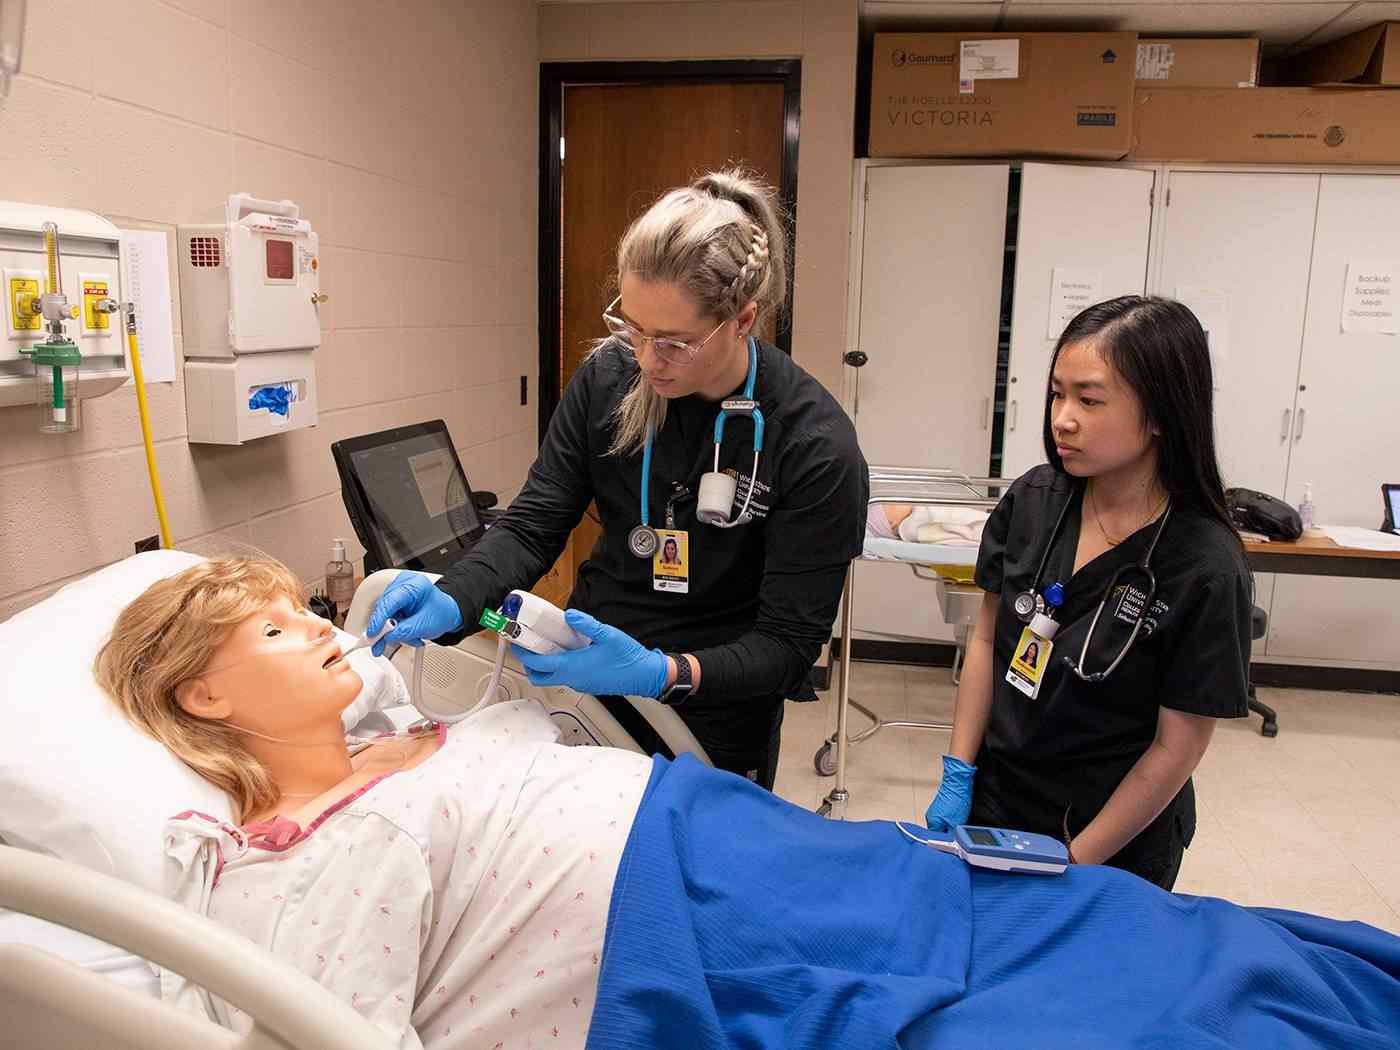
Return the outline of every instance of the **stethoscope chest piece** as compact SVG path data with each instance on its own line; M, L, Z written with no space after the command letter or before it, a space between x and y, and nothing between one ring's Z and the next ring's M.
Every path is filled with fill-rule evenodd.
M629 549L633 555L641 559L648 559L652 557L658 548L658 536L655 530L646 524L639 524L631 530L628 537L628 543Z
M1025 591L1018 594L1013 601L1013 609L1017 617L1022 621L1028 623L1036 613L1043 611L1043 600L1040 595L1031 591Z

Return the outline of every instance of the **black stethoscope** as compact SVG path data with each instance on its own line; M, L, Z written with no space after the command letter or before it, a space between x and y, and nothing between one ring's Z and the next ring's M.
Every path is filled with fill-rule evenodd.
M1122 567L1113 574L1104 591L1089 627L1078 660L1066 655L1064 660L1082 681L1100 682L1108 678L1124 659L1139 635L1144 619L1154 602L1157 584L1150 567L1150 561L1170 516L1173 505L1169 499L1146 550L1138 562ZM1146 596L1134 620L1133 628L1114 660L1102 671L1089 673L1083 669L1095 630L1107 603L1125 575L1134 572L1141 572L1147 580ZM1055 601L1048 603L1040 588L1050 555L1060 536L1074 496L1072 492L1060 512L1042 556L1030 589L1017 595L1013 602L1013 609L1018 618L1027 623L1038 614L1046 614L1047 607L1052 611L1061 602ZM1059 583L1051 584L1051 590L1064 590Z
M764 417L754 397L757 372L757 342L751 335L748 340L748 368L743 397L723 401L714 425L714 458L712 471L702 476L697 499L697 519L719 528L729 528L748 523L754 518L749 509L753 493L758 483L758 465L764 437ZM753 460L748 489L737 519L730 520L738 479L719 471L719 460L726 418L735 414L747 414L754 421ZM640 510L641 522L629 532L628 545L632 555L642 559L650 559L658 548L658 533L649 525L649 485L654 434L649 430L644 444L641 483Z

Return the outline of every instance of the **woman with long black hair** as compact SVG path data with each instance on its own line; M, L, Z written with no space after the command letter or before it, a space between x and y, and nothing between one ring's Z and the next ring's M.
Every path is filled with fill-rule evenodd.
M1063 836L1076 863L1110 863L1171 889L1196 826L1192 774L1207 749L1217 718L1246 716L1252 580L1227 509L1215 451L1211 365L1205 332L1184 304L1130 295L1096 305L1076 316L1057 342L1047 389L1043 436L1047 462L1012 483L985 527L975 581L986 592L958 691L953 734L940 788L925 817L934 830L970 822ZM1034 666L1016 656L1034 642L1039 657Z

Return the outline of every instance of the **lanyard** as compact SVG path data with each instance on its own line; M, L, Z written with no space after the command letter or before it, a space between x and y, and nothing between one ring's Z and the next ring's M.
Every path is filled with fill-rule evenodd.
M754 422L754 462L749 489L740 518L742 522L757 481L757 465L763 442L764 418L754 398L757 370L757 345L752 336L748 339L748 369L742 398L724 400L715 421L714 434L714 471L718 472L719 456L727 417L732 414L748 414ZM641 479L640 512L641 527L650 528L649 493L654 433L649 429L644 443Z

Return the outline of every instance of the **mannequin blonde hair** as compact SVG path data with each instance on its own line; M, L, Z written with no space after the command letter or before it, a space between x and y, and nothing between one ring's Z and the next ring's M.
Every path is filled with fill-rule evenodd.
M739 168L705 174L688 186L669 191L631 224L618 245L618 282L629 273L645 281L675 284L693 299L703 315L723 323L734 319L751 301L758 305L758 315L780 314L785 304L787 285L786 231L775 190ZM648 433L659 430L666 416L666 401L639 376L615 410L615 436L609 453L625 455L640 450ZM596 349L608 346L605 339Z
M93 674L126 718L147 735L160 742L198 774L231 796L240 819L276 803L281 795L267 768L244 747L239 732L219 721L199 718L183 710L177 699L177 687L206 670L211 653L226 639L232 628L280 596L302 601L302 586L284 565L267 558L229 558L208 561L154 584L120 612L111 635L97 656Z

